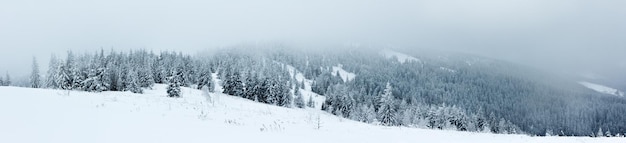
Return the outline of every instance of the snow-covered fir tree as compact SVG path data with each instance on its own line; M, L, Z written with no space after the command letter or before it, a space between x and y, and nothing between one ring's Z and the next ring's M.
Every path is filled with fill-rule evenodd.
M181 88L180 86L182 85L183 71L182 67L179 67L172 71L172 74L169 78L168 76L169 81L168 83L167 92L169 97L180 97L181 95Z
M258 97L255 95L259 93L260 87L259 83L258 85L258 80L255 72L249 71L246 77L245 84L245 88L246 94L245 92L244 98L255 101L258 101Z
M296 85L296 88L294 90L294 97L295 95L294 103L295 107L299 108L303 108L305 107L305 103L302 93L300 91L300 87L299 89Z
M126 85L127 86L126 89L134 93L143 93L143 89L140 86L138 75L136 71L134 70L129 69L128 72L126 79L128 79Z
M4 78L3 86L11 86L12 84L11 78L8 72L8 70L5 75L5 80Z
M73 77L72 79L70 68L69 70L67 64L65 64L60 66L57 75L57 80L59 88L65 90L72 90L73 88L72 89Z
M148 88L152 87L155 83L151 69L151 68L143 66L143 67L138 68L137 74L138 74L137 81L140 87Z
M394 115L395 111L393 104L392 86L388 82L383 93L381 96L380 101L380 106L378 110L378 118L382 125L386 125L388 126L395 125L395 119Z
M307 101L307 107L311 108L315 108L315 101L313 100L313 96L309 96L309 99Z
M106 84L103 80L103 76L104 72L102 66L98 61L101 60L97 57L94 57L90 63L89 66L86 79L82 82L82 89L86 91L94 92L98 92L105 91L107 86L104 84Z
M31 71L30 82L30 87L35 88L40 88L41 86L41 78L39 68L39 66L35 57L33 57L32 72Z
M288 107L292 107L293 103L293 96L291 91L290 93L290 83L288 82L282 82L277 85L278 94L277 92L278 100L278 104L279 106Z
M243 97L242 92L243 94L243 82L239 79L241 79L241 74L238 72L233 72L231 73L226 73L226 76L223 83L223 89L224 89L223 93L226 94L230 95Z

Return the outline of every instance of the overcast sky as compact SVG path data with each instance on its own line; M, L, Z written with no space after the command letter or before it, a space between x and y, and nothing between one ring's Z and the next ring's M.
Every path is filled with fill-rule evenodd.
M37 56L44 67L51 53L64 54L69 48L78 52L92 52L100 48L121 50L142 48L179 50L188 52L242 43L259 42L283 42L299 47L313 48L317 45L351 43L386 45L401 48L428 48L466 52L531 65L550 70L565 69L577 72L590 72L617 75L626 72L626 1L622 0L435 0L428 1L412 0L401 1L397 0L231 0L225 1L191 0L1 0L0 5L0 70L26 75L29 71L32 56Z

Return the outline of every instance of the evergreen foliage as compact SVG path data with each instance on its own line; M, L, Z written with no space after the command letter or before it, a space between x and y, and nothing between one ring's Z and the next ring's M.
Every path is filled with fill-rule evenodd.
M35 57L33 57L32 72L31 71L30 82L30 87L33 88L40 88L41 86L41 79L39 70L39 66Z
M506 134L558 135L577 135L626 133L626 123L621 120L626 118L626 99L618 97L600 95L572 82L549 74L508 63L478 57L462 55L445 55L429 53L406 53L413 55L422 61L401 63L393 59L386 59L371 50L354 51L312 52L293 51L282 49L240 47L217 52L204 56L193 57L174 52L155 53L141 50L126 53L112 51L106 55L103 50L96 54L74 55L70 50L65 61L52 55L43 87L95 92L108 91L128 91L140 93L142 88L149 88L155 84L168 84L168 96L180 98L180 87L207 87L212 91L215 86L221 84L224 93L263 103L286 107L294 106L300 108L305 102L299 90L310 90L305 85L311 84L311 91L327 98L322 103L322 109L332 114L358 121L393 126L424 127L435 129L450 129L464 131L501 133ZM343 69L357 75L353 80L345 82L336 74L332 74L332 66L343 65ZM287 70L286 65L292 66L304 75L305 80L295 80L296 75ZM306 101L306 106L314 109L315 103L312 96ZM7 76L1 83L5 86L11 78ZM213 79L213 73L217 74L217 79ZM222 81L219 84L212 81Z

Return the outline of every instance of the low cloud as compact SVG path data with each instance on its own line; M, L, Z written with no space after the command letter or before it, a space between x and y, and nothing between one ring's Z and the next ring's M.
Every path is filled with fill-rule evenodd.
M31 56L37 56L44 67L51 53L63 54L70 49L80 52L93 52L100 48L121 50L142 48L156 50L178 50L189 52L243 43L258 42L281 42L311 48L315 45L340 45L346 42L392 46L402 48L426 48L464 52L506 60L555 71L590 72L607 76L622 76L626 68L626 16L625 1L599 1L563 0L550 1L536 0L514 0L510 1L488 0L467 1L463 0L436 0L431 1L409 0L385 1L380 0L316 1L295 1L283 0L261 1L246 0L222 1L185 0L174 1L166 0L111 1L38 0L32 1L8 1L0 2L0 65L0 70L6 70L14 74L27 73L30 68Z

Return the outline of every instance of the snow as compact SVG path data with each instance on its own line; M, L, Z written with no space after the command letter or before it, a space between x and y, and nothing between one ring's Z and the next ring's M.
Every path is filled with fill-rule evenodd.
M471 66L482 61L481 60L480 58L471 58L473 59L466 60L465 63L469 66Z
M624 96L624 92L618 90L610 87L594 83L587 82L585 81L580 81L582 82L578 82L582 85L597 92L607 94L618 96Z
M356 76L356 74L349 72L343 69L343 65L341 64L336 65L338 66L333 66L332 69L332 74L336 77L338 72L341 77L341 79L345 82L347 82L353 80Z
M595 143L626 142L626 138L553 137L533 137L521 135L504 135L437 130L375 126L340 118L312 108L302 109L286 108L254 102L246 99L217 93L210 94L212 101L201 95L201 91L182 87L182 98L166 98L165 85L158 84L152 89L146 89L144 94L136 94L128 92L109 92L95 93L13 87L0 87L0 142L8 143L12 142L29 143L49 142L78 143L124 143L149 142L153 143L168 142L263 142L290 143L295 141L306 143L335 142L477 142L485 143L496 142L522 143L537 142L553 143L570 142Z
M214 85L215 92L220 93L222 93L224 89L223 90L223 86L221 86L222 84L222 80L218 78L218 73L212 73L211 75L213 80L215 84Z
M383 50L380 53L387 58L392 58L396 57L396 58L400 63L411 62L417 62L421 63L421 60L417 58L401 53L387 49Z
M444 67L440 67L441 70L447 71L452 73L456 73L456 70L451 69Z
M299 71L294 67L290 65L286 65L286 67L290 75L291 76L293 77L295 73L295 77L298 82L302 82L304 79L304 84L306 92L307 91L311 91L311 85L313 82L312 80L306 79L303 73ZM281 62L280 64L282 64Z
M296 81L301 83L303 80L305 88L303 89L299 89L302 94L305 101L305 104L312 96L313 101L315 101L315 108L320 110L323 103L326 99L325 97L313 92L311 86L313 82L313 80L307 79L306 78L303 73L298 70L294 67L290 65L274 61L277 63L282 65L286 67L291 77L292 76L293 77L295 73L295 75Z

